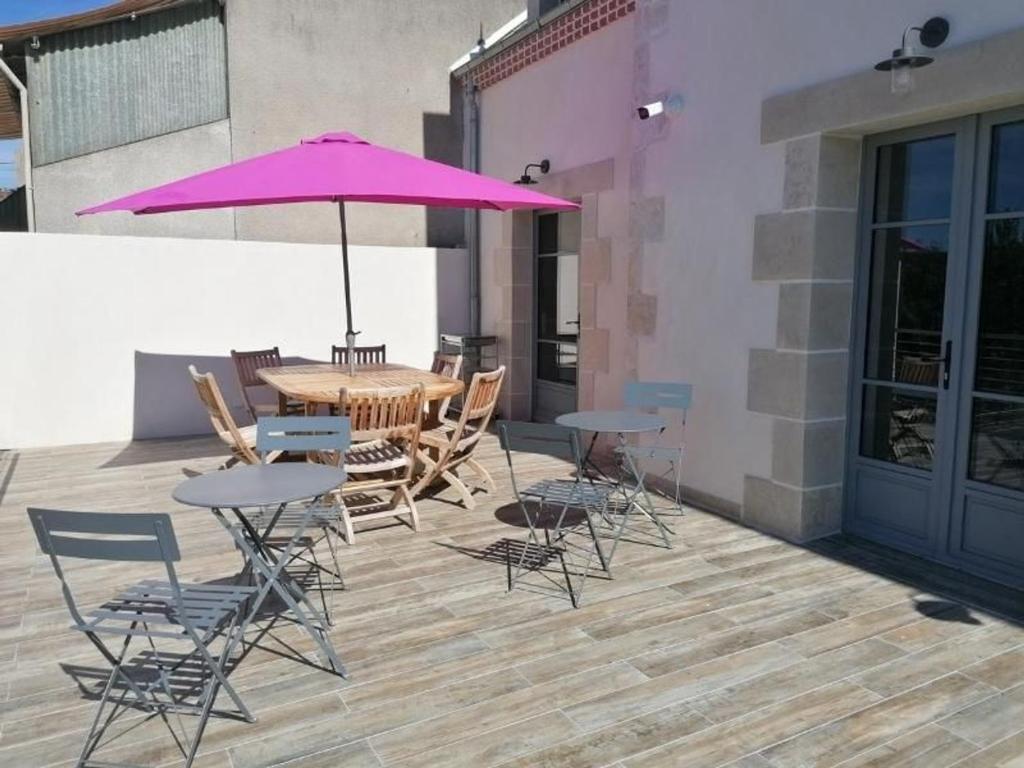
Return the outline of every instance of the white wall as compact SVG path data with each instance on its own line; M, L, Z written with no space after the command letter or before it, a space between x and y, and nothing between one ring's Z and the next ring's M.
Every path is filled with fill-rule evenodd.
M766 97L871 67L898 45L905 26L941 14L951 21L950 47L1024 24L1024 5L1018 0L989 0L972 3L949 0L738 0L671 0L659 2L641 0L638 11L483 91L482 144L484 173L513 177L525 162L550 158L553 172L610 157L616 158L617 205L599 204L599 235L622 239L628 232L630 200L665 197L665 231L661 242L644 244L642 291L658 296L657 334L639 341L638 377L653 380L684 380L695 384L694 406L688 417L684 483L700 491L737 504L743 500L743 475L771 476L771 418L747 411L747 362L750 348L775 348L778 287L751 281L754 216L782 208L783 147L760 142L760 106ZM685 99L682 113L668 118L666 133L643 150L643 166L630 166L631 153L646 142L634 109L638 103L675 92ZM483 321L492 329L502 304L492 285L493 265L483 264ZM623 251L616 249L612 280L621 296L600 298L599 313L619 313L613 302L625 302ZM597 407L620 406L619 382L607 376L608 385L594 387ZM484 254L500 241L500 221L484 215ZM627 334L625 323L612 324L612 366ZM649 76L633 67L649 45Z
M229 350L279 346L283 355L329 360L331 343L343 344L344 320L339 246L206 240L0 233L0 345L5 360L0 382L0 447L17 448L206 433L210 425L197 401L185 366L194 361L200 370L214 370L231 404L240 403ZM351 250L354 322L362 344L387 343L389 360L427 368L440 331L464 331L467 323L466 255L464 251L407 247L354 246Z

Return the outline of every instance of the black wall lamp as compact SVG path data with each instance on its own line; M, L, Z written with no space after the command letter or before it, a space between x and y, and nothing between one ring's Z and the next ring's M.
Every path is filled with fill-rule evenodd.
M530 168L537 168L541 174L547 174L550 169L550 160L544 159L538 163L530 163L525 166L523 173L519 179L513 182L517 184L530 185L538 183L530 174Z
M937 48L947 39L950 27L948 21L941 17L932 17L922 26L908 26L903 33L901 48L895 49L891 57L876 64L875 69L879 71L889 71L891 75L891 92L895 94L909 93L914 87L913 69L928 65L934 61L933 57L920 52L907 41L910 33L916 31L921 45L931 49Z

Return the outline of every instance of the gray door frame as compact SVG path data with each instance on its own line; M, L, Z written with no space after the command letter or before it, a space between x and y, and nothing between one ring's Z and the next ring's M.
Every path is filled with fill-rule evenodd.
M992 127L1002 123L1024 119L1024 106L869 136L864 142L851 341L847 443L843 524L844 530L1016 586L1024 586L1024 567L1019 563L1004 563L990 555L964 549L964 525L968 502L978 500L1013 511L1024 510L1024 493L969 479L970 441L985 241L985 228ZM935 456L931 472L860 456L865 363L877 154L879 146L952 133L955 137L955 148L942 343L954 343L948 389L938 386ZM924 539L858 517L856 493L859 473L879 473L927 492L928 530ZM895 388L930 392L932 388L901 384Z
M865 137L863 150L861 199L858 222L857 261L855 271L849 385L849 411L843 521L844 530L921 555L941 560L945 559L948 513L950 499L957 428L956 409L960 372L961 346L966 269L968 260L970 207L977 116L969 116ZM860 456L864 384L873 381L865 376L865 361L877 160L877 151L880 146L953 134L954 154L941 344L954 340L953 359L948 390L940 382L935 390L923 385L899 384L892 389L936 395L935 451L931 471ZM886 523L857 508L858 481L862 476L889 483L902 483L920 502L927 517L923 531ZM926 225L929 219L908 225Z

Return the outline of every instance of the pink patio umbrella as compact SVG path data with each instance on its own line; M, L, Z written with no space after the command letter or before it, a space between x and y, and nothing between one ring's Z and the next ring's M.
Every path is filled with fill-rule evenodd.
M390 149L376 146L350 133L327 133L292 147L250 158L76 212L78 216L113 211L129 211L138 215L190 210L303 202L333 202L339 205L349 360L352 367L355 336L352 323L345 202L395 203L445 207L503 210L526 209L577 210L579 205L516 185Z

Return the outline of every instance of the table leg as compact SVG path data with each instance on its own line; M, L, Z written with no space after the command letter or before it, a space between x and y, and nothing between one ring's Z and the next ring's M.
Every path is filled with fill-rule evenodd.
M284 568L289 561L292 550L305 531L312 516L312 508L308 508L303 520L290 538L279 557L265 546L265 537L255 536L251 546L247 537L234 528L219 509L213 510L216 517L235 540L240 549L247 555L254 571L263 578L263 583L254 598L239 635L244 634L245 629L255 618L262 604L273 589L293 613L327 658L332 668L344 677L347 673L329 639L324 622L305 594L289 577ZM247 531L254 532L253 527L238 508L232 510ZM319 620L321 626L316 627L306 615L296 598L307 606L311 615ZM283 504L272 520L273 525L283 509ZM233 651L233 645L224 652Z

